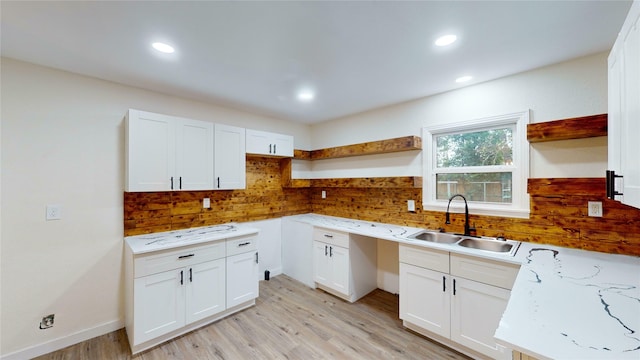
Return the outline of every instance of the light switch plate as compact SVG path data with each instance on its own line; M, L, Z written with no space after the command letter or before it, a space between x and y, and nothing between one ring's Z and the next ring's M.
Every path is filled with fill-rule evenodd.
M408 200L407 203L407 207L408 211L413 212L417 211L416 210L415 205L415 201L413 200Z
M208 209L211 207L210 202L210 198L204 198L203 201L203 208Z
M46 220L60 220L62 217L62 206L57 204L49 204L51 205L46 205Z

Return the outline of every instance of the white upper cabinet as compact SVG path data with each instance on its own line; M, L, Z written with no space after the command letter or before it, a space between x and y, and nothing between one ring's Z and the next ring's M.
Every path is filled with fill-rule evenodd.
M608 59L609 89L608 98L608 170L615 172L615 178L610 171L607 177L607 196L613 198L633 207L640 208L640 158L635 153L635 143L640 132L640 0L633 3Z
M168 191L173 190L205 190L213 188L213 123L180 118L136 110L129 110L126 120L126 164L125 191L134 192Z
M219 189L223 190L230 189L244 189L246 186L245 129L226 125L216 124L215 129L214 152L215 156L214 177L214 189Z
M270 156L287 157L293 157L293 136L268 132L246 129L246 152L250 154L254 154Z

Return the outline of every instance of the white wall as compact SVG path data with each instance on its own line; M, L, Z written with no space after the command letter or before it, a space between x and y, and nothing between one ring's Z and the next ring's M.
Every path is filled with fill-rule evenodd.
M607 52L566 62L424 98L318 124L312 126L312 149L316 149L411 135L421 135L421 127L429 125L470 120L532 109L532 122L541 122L603 113L607 113ZM531 170L530 177L603 177L607 160L606 138L593 138L584 140L572 140L532 145L530 157ZM339 159L314 162L313 167L322 167L322 177L352 177L344 170L346 161L357 162L360 158L352 158L348 160ZM378 176L407 176L407 170L400 172L391 166L377 168ZM415 164L416 158L414 152L400 153L399 162ZM408 175L420 176L421 172L417 172L412 168Z
M308 148L310 144L310 129L306 126L161 94L3 58L2 62L1 147L2 160L1 247L1 355L27 349L20 357L65 343L69 339L78 339L79 334L120 328L123 315L122 277L124 154L124 134L123 119L127 109L132 108L252 128L262 129L294 135L296 148ZM63 218L57 221L45 221L45 204L62 204ZM53 313L55 317L54 327L46 330L37 329L42 316Z

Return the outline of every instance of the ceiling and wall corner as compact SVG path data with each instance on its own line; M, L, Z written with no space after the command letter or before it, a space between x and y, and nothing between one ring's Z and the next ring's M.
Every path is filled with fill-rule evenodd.
M266 116L307 123L320 122L440 93L610 49L631 4L629 0L617 1L434 1L393 2L367 1L295 2L79 2L57 1L41 2L3 1L1 17L2 55L8 57L178 96L258 113ZM448 33L457 34L457 41L447 48L434 45L435 38ZM158 54L150 45L158 41L168 43L176 49L173 54ZM295 98L301 90L314 92L314 101L300 102ZM462 75L471 75L473 79L461 85L454 81Z

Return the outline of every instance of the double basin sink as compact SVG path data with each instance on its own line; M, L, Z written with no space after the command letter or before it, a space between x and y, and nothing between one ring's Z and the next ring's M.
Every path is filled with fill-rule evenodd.
M467 248L492 252L497 253L507 253L510 255L515 255L519 242L510 240L502 240L490 238L467 236L456 234L433 231L428 230L424 230L408 236L407 238L413 240L417 240L435 243L455 245Z

